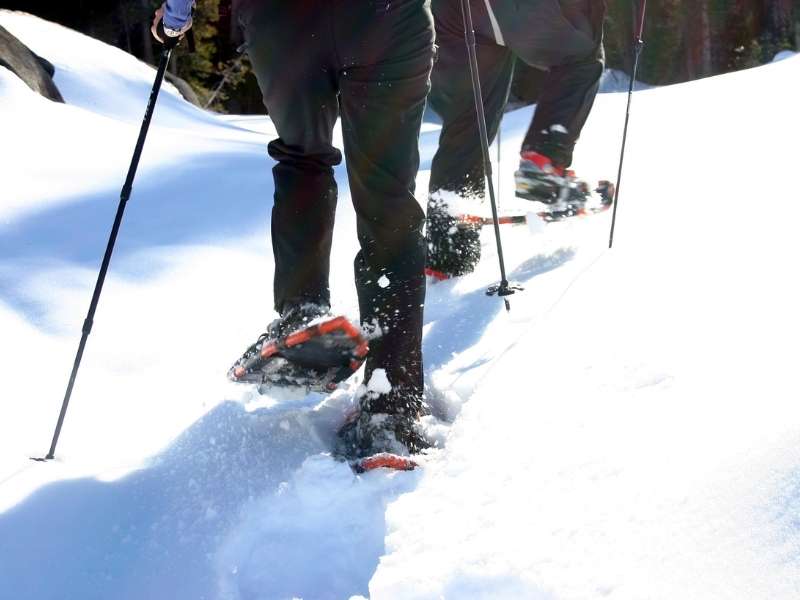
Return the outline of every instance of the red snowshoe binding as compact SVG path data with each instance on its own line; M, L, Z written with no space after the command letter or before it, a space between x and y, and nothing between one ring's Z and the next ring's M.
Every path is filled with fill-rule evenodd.
M595 191L597 196L592 195L589 183L577 178L574 172L554 165L548 157L534 151L526 151L521 154L519 170L515 173L516 189L516 196L550 205L548 209L536 214L546 222L559 221L568 217L588 215L606 211L612 203L614 195L614 185L608 181L600 181Z
M447 280L451 278L451 276L441 271L436 270L430 267L425 267L424 272L426 276L431 278L435 281L443 281Z
M418 467L418 464L409 457L390 453L379 453L374 455L356 460L351 463L351 468L357 473L363 473L377 469L383 468L401 471L411 471Z
M567 185L569 174L564 168L555 166L549 157L534 151L523 151L520 156L519 169L515 172L516 196L525 199L550 204L556 203L562 195L563 188Z

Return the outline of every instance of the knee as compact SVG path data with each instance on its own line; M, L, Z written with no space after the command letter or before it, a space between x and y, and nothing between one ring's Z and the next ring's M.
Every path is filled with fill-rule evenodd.
M341 151L330 145L323 145L309 147L287 144L283 139L279 138L270 142L268 146L268 154L282 165L295 167L309 171L319 171L330 172L333 167L341 163L342 158Z

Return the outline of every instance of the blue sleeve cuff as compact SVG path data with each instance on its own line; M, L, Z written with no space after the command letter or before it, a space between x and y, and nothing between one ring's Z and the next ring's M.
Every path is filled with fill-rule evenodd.
M164 26L170 29L179 30L185 26L189 22L192 11L193 0L168 0L165 4L165 10L163 18Z

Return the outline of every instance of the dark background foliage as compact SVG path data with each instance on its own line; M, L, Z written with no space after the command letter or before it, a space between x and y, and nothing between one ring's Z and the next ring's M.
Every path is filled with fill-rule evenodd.
M639 80L656 85L676 83L767 63L782 49L797 49L800 32L800 0L651 0L648 4L644 39L646 43L639 75ZM196 51L192 54L182 43L172 64L173 74L187 81L196 92L199 104L221 111L238 113L263 112L259 93L246 61L236 50L240 42L230 0L197 0L194 32ZM149 18L162 0L0 0L0 7L26 11L63 24L121 48L153 65L157 51L149 35ZM609 7L605 35L608 66L631 73L634 16L642 0L607 0ZM514 87L515 96L529 100L535 97L537 72L520 65Z

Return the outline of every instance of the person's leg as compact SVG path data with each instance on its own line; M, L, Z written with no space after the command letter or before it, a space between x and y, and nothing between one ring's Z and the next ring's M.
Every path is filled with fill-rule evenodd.
M280 137L269 144L268 153L278 162L273 169L275 192L271 229L275 264L274 295L275 309L283 315L295 307L306 304L329 305L329 262L337 192L332 168L341 162L341 154L332 144L332 132L338 113L336 73L332 65L334 47L330 30L330 5L325 1L297 3L277 1L252 2L242 10L243 28L249 57L263 95L265 105ZM298 52L298 32L303 32L303 49Z
M460 0L438 0L433 3L433 12L436 23L438 53L432 75L432 90L428 101L443 121L438 148L432 162L429 192L427 235L429 248L428 268L448 275L460 275L472 271L480 256L479 230L473 229L458 229L455 216L478 210L485 196L485 174L471 77ZM507 48L497 44L490 32L484 3L472 1L476 26L478 67L488 135L491 142L496 134L508 97L513 71L513 56Z
M604 67L602 46L597 53L587 59L551 68L546 75L535 114L522 145L522 152L531 150L550 157L556 167L570 167L574 148L593 106L599 87L599 83Z
M538 0L527 3L517 3L514 11L503 11L498 8L498 18L509 46L524 62L547 70L533 120L522 145L522 152L534 151L550 159L555 167L562 168L571 165L574 147L593 105L604 66L602 43L602 25L605 14L605 0Z
M460 0L435 0L432 5L436 28L437 55L431 77L432 88L428 103L443 120L438 149L433 159L429 188L431 192L444 190L481 198L484 194L483 162L469 62L463 26ZM476 31L478 64L489 142L495 137L507 100L513 71L513 57L506 47L496 44L495 40ZM477 11L484 3L473 2L476 12L476 22L482 13Z
M365 377L368 383L379 369L383 369L392 391L378 388L379 393L362 400L362 412L404 414L415 420L422 404L423 380L421 341L425 283L423 274L425 251L423 235L424 214L413 194L419 162L418 139L429 83L433 49L433 28L425 0L378 0L360 3L349 0L335 0L338 45L343 61L340 81L342 124L346 160L361 249L354 262L362 323L369 329L377 325L380 334L371 341Z

